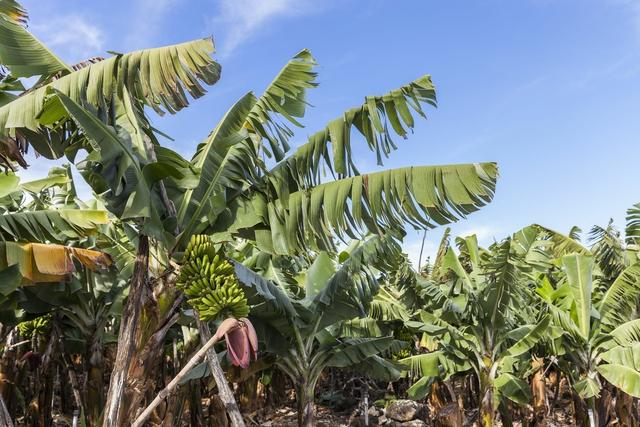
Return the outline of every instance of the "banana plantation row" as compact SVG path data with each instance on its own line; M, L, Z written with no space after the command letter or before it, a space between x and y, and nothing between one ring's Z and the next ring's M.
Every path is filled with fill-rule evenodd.
M212 57L213 41L208 39L66 64L27 30L28 13L15 0L0 0L0 62L4 71L0 85L0 212L0 394L0 420L6 425L171 426L256 424L256 409L273 414L291 398L296 402L297 425L315 426L317 400L334 403L343 386L356 385L359 400L383 407L402 397L425 403L422 420L387 420L388 425L460 425L464 423L548 425L557 407L563 407L577 425L637 425L640 387L640 323L637 313L640 291L640 205L630 208L624 237L611 225L593 228L585 245L574 228L567 235L533 224L484 249L473 235L452 239L446 230L436 257L415 270L399 246L408 229L426 230L460 220L491 202L499 173L494 163L410 167L360 174L353 153L369 149L381 164L436 103L435 88L428 74L381 95L370 96L291 148L308 106L307 92L317 87L316 61L306 49L289 60L259 96L250 91L229 108L188 159L168 148L167 137L150 123L151 112L176 114L220 79L221 67ZM40 180L21 182L19 168L38 167L41 158L64 160ZM350 422L374 425L386 421L364 407Z

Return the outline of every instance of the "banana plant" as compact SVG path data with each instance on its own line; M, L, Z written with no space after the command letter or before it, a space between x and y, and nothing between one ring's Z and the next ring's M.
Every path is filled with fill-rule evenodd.
M100 413L102 394L103 340L108 322L112 322L116 317L110 309L115 297L110 289L119 283L109 255L96 249L96 236L115 227L109 220L108 212L97 203L85 203L78 199L69 166L52 168L46 177L28 182L20 182L19 177L10 173L1 176L0 188L5 188L0 199L0 209L4 210L2 236L5 241L0 242L0 274L2 278L2 315L4 324L11 325L34 317L49 318L55 314L58 322L64 322L65 328L61 337L65 345L61 354L56 351L50 356L65 361L68 353L83 354L88 373L88 379L83 400L89 410L86 414L92 422L97 422Z
M62 317L64 351L68 354L83 354L83 366L86 373L86 382L81 391L83 410L87 425L98 425L104 405L104 375L106 366L105 353L106 346L117 341L116 332L112 326L118 322L122 312L123 293L126 283L118 277L117 270L113 269L106 273L97 274L87 271L77 277L82 287L75 292L69 294L64 302L54 307Z
M298 420L300 426L313 426L315 389L319 377L328 366L344 368L357 366L359 370L374 373L388 381L395 379L401 374L397 367L380 356L405 344L388 335L372 335L363 330L354 335L354 328L345 328L345 324L359 318L366 318L372 301L379 290L379 282L396 267L400 256L400 248L392 238L371 236L364 240L352 242L337 258L321 251L305 266L298 269L296 285L302 288L302 292L296 295L265 277L273 277L273 268L256 273L242 264L236 264L236 272L246 291L252 307L251 315L266 354L275 357L275 364L290 377L295 386L298 406ZM245 261L250 265L256 261L250 257Z
M425 339L432 342L431 352L406 358L402 361L408 368L411 374L420 378L409 390L410 396L415 399L425 397L434 380L446 380L456 374L471 372L478 379L480 423L484 426L493 426L499 403L503 397L524 405L530 401L529 385L521 376L528 368L529 354L536 344L546 336L551 317L537 315L536 311L529 308L528 267L523 261L520 237L516 235L492 246L487 250L479 248L475 235L456 240L461 251L458 255L446 241L442 246L441 256L437 258L429 280L423 282L424 294L429 297L427 306L419 312L416 320L406 321L406 326L425 335Z
M2 310L5 324L17 321L15 317L19 295L25 293L19 287L43 283L53 283L65 281L78 271L77 266L92 270L107 270L113 262L109 255L96 249L93 239L108 222L108 212L96 205L85 204L77 199L68 167L52 169L46 178L23 183L18 176L10 173L0 175L0 211L4 214L0 218L0 271L2 278Z
M62 345L53 355L57 361L66 361L73 355L81 355L81 365L86 375L81 376L83 385L76 390L81 398L82 407L81 419L93 425L99 422L104 402L104 386L105 354L107 345L116 341L116 334L112 326L117 323L121 313L124 287L125 283L117 277L115 269L95 273L88 269L84 269L75 273L63 283L38 284L19 289L13 297L15 306L23 315L20 319L47 318L55 317L59 330L56 338ZM17 326L25 325L24 321Z
M624 268L608 287L599 287L600 273L592 256L572 254L561 258L561 270L554 286L555 279L544 278L537 291L545 302L553 322L562 332L561 354L566 372L571 379L573 387L578 394L588 405L591 425L598 425L596 406L596 400L603 386L603 379L631 396L640 397L640 366L634 362L640 355L640 322L636 315L637 304L640 300L640 264L636 263Z

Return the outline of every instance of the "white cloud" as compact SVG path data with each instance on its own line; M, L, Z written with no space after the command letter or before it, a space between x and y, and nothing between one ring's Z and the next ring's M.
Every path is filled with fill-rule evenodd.
M504 239L508 235L503 233L503 229L489 225L479 225L475 226L472 226L460 229L458 232L454 227L452 231L452 236L461 237L467 237L472 235L476 235L478 243L481 246L486 248L495 242Z
M408 256L414 268L418 270L418 266L420 259L420 254L422 246L422 240L423 232L419 231L406 237L402 246L404 251ZM434 231L427 231L427 238L424 243L424 247L422 255L422 265L424 265L428 257L432 263L436 256L441 235L434 234ZM432 237L436 237L436 240L429 240L430 232Z
M309 0L221 0L218 13L211 21L213 30L220 26L224 26L226 33L221 44L220 56L225 57L232 53L237 47L263 28L267 23L278 17L290 17L309 13L317 10L315 4L312 10Z
M493 239L496 235L496 230L492 227L484 225L486 226L480 226L468 228L462 230L456 234L462 237L466 237L475 234L479 242L480 241L484 241L487 239Z
M43 16L36 21L31 23L30 28L46 45L59 55L66 61L72 63L76 63L94 56L102 55L104 46L105 37L101 29L82 16L77 14L71 14L51 17L45 20Z
M132 29L127 35L125 39L127 50L134 50L153 47L156 45L154 39L162 29L166 18L168 17L171 11L176 9L178 4L182 0L136 0L134 3L133 11L134 16L132 22L141 23L138 25L134 25Z

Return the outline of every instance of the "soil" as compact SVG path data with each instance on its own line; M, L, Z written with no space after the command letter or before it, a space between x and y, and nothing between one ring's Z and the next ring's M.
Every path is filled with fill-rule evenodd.
M297 427L297 411L293 408L287 406L275 410L271 409L262 409L250 414L245 415L245 420L248 426L275 427ZM316 415L317 427L347 427L349 422L350 411L344 412L340 412L324 406L316 405Z

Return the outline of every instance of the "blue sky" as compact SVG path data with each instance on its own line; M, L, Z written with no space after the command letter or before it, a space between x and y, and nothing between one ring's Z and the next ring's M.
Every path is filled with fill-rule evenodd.
M611 216L622 226L626 209L640 200L640 107L640 0L518 0L448 1L336 0L138 0L98 2L75 0L23 0L31 15L30 29L68 62L77 62L87 57L162 45L213 35L218 49L216 57L223 66L222 79L209 93L176 116L160 118L154 123L175 138L174 149L189 155L231 104L248 90L261 91L290 57L303 48L309 48L319 62L320 86L308 96L313 106L294 141L298 143L347 108L361 103L365 95L381 94L425 74L431 74L438 90L439 108L431 112L428 120L420 123L407 141L399 140L400 149L385 163L385 167L489 161L498 161L501 175L494 202L453 227L456 234L476 233L485 245L535 221L565 232L574 224L586 230L595 223L605 224ZM378 169L372 156L363 149L355 156L365 172ZM404 248L413 256L417 257L421 233L410 231ZM442 231L429 231L425 252L432 254ZM46 173L33 168L25 179Z

